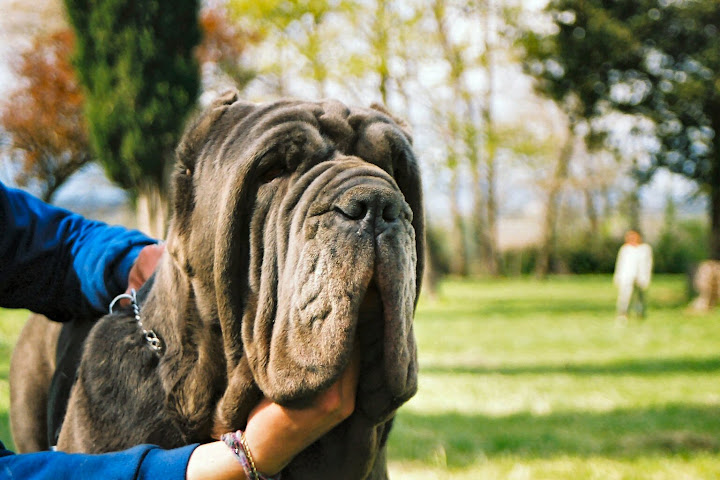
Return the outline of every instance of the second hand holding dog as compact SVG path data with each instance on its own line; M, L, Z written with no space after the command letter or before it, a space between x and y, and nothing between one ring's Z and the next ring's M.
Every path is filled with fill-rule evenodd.
M265 398L251 411L244 436L252 453L257 470L265 474L273 475L280 471L299 453L351 415L354 411L360 364L359 350L356 345L350 363L337 382L317 397L309 407L300 409L284 407ZM233 453L224 442L218 441L199 446L191 456L187 471L187 480L203 479L210 480L235 480L245 478L244 470Z

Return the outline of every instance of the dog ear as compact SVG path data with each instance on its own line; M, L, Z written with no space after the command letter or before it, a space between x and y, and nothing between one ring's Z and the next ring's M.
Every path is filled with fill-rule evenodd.
M209 107L191 121L179 143L176 149L176 163L173 181L173 200L174 212L176 220L187 218L193 207L194 189L192 180L197 158L202 148L208 141L211 130L227 110L229 106L238 100L238 91L232 90L226 92L211 103Z
M190 231L191 216L194 209L196 195L194 177L198 157L209 142L213 128L223 116L230 106L238 100L238 92L233 90L227 92L219 97L200 113L191 119L175 151L176 159L173 175L171 180L172 192L172 217L167 239L167 247L170 253L187 272L192 270L188 262L187 252L181 246L183 242L175 241L188 236Z
M225 112L229 106L238 100L240 94L235 90L231 90L226 92L214 100L201 114L196 116L189 124L176 150L176 156L179 163L183 163L188 167L192 168L197 151L207 140L210 130L213 126Z
M370 108L374 110L378 111L382 113L394 121L404 134L411 145L413 141L412 138L412 127L408 122L403 119L396 116L389 111L384 105L377 103L372 103Z

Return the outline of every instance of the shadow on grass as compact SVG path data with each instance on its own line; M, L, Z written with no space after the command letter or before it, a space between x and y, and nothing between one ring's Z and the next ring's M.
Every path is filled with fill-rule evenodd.
M540 313L550 316L557 314L567 315L589 313L596 315L608 315L609 320L614 319L616 291L612 284L612 276L582 276L553 277L549 282L539 282L531 280L506 279L454 281L447 281L442 285L437 299L427 299L421 302L418 312L422 316L434 316L446 312L445 318L449 317L470 315L480 318L491 316L502 316L509 320L525 317L535 317ZM654 311L672 309L684 309L689 301L683 293L684 284L681 276L658 277L650 291L649 300L649 309L651 317Z
M475 374L479 375L500 374L504 375L547 374L604 375L661 375L671 373L708 373L720 371L720 357L700 358L641 359L637 360L614 362L603 364L592 363L588 364L530 365L504 366L499 367L462 365L440 365L432 364L420 366L422 374Z
M526 413L500 417L447 413L436 415L424 415L400 410L390 440L389 455L392 460L422 462L437 466L438 457L451 468L467 467L483 458L498 456L511 456L530 459L570 456L588 457L597 455L620 458L633 458L644 456L690 455L701 452L720 453L720 415L717 408L679 404L649 409L630 409L599 413L579 412L567 412L538 416Z
M554 299L550 297L546 299L528 300L491 300L475 303L464 303L435 305L431 306L421 305L418 310L418 317L424 321L433 320L445 322L464 320L468 317L480 319L495 318L499 317L510 323L515 320L526 320L540 315L562 321L569 320L571 316L588 315L607 319L608 326L612 326L616 316L614 299L602 300ZM686 302L676 302L660 305L650 302L648 309L649 320L651 323L658 311L678 310L678 315L684 315L682 309L686 306Z
M496 300L488 299L481 302L447 303L430 306L421 305L418 311L420 315L436 315L440 312L444 312L448 315L442 317L443 321L452 320L464 316L471 316L478 319L496 316L500 316L509 321L531 317L535 317L540 313L549 316L590 313L608 315L609 319L613 319L614 305L613 301L606 301L598 300L594 301L578 299L569 300L565 298L554 299L551 297L542 299L506 299Z

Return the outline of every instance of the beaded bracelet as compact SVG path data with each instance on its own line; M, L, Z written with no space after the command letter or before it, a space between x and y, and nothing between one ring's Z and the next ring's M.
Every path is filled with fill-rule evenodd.
M281 472L274 476L266 476L258 472L257 470L243 431L239 431L223 434L220 439L229 447L234 454L241 465L248 479L253 480L281 480Z

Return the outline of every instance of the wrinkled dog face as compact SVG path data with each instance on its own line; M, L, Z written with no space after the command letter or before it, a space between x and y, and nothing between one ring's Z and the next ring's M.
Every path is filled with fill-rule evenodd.
M381 421L415 392L417 368L412 321L422 270L422 204L419 174L407 134L390 117L376 110L350 109L337 102L305 103L288 101L265 105L241 103L231 96L219 100L186 136L179 149L180 164L176 178L175 216L168 246L192 279L198 296L218 300L197 306L206 318L218 318L223 334L229 372L247 360L254 381L265 395L283 404L301 403L335 381L348 362L354 343L361 347L362 365L358 409L369 418Z

